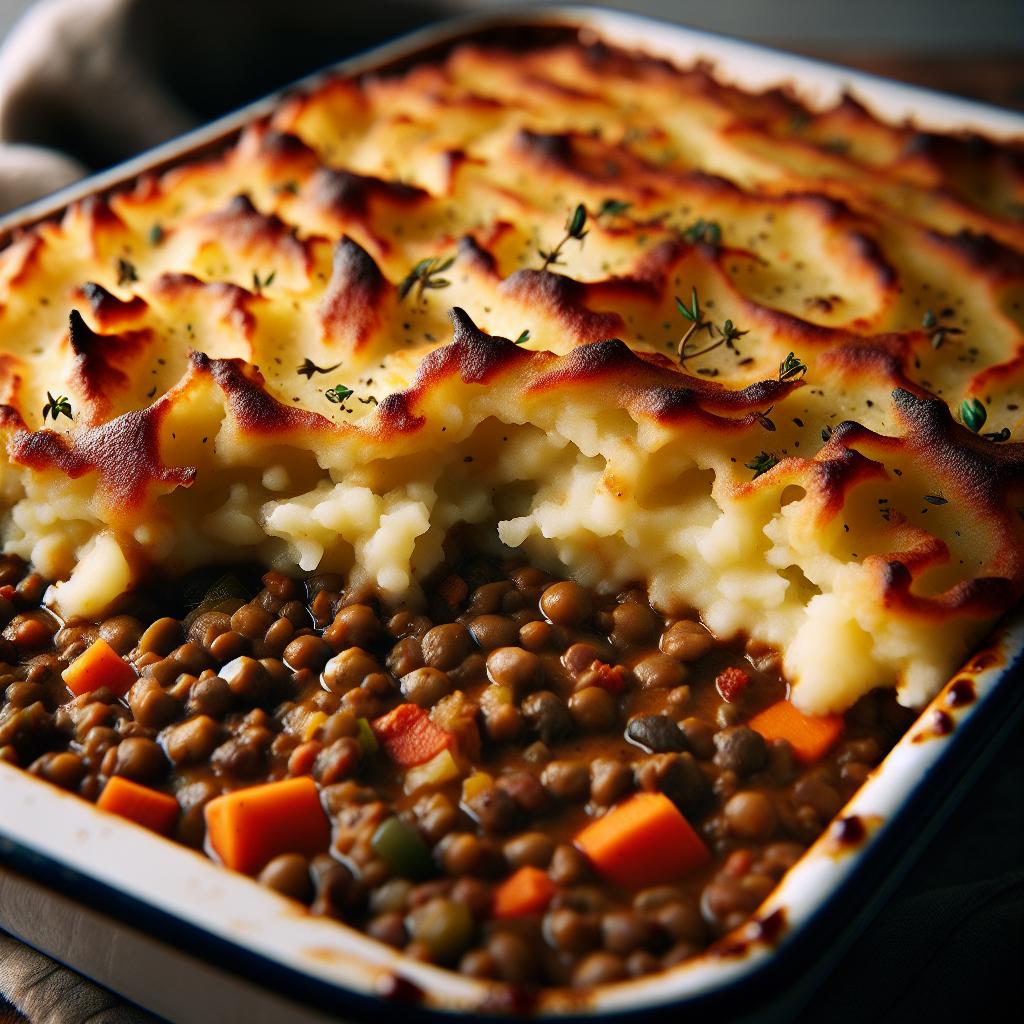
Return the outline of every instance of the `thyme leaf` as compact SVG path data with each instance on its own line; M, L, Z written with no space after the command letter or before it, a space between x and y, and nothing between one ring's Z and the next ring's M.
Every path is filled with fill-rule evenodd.
M256 270L252 270L253 291L260 293L262 289L270 286L273 282L276 276L276 270L271 270L265 278L261 278Z
M761 475L767 472L779 463L779 458L772 453L762 451L749 462L744 465L753 472L753 479L757 479Z
M343 385L336 385L335 387L326 389L325 395L330 403L334 404L341 404L354 394L353 390Z
M579 203L567 219L565 228L566 233L554 248L548 251L538 248L538 253L544 261L540 270L546 270L550 265L562 265L561 255L562 247L571 240L577 240L582 244L583 240L588 232L585 228L587 216L585 204Z
M118 286L124 286L139 280L135 266L128 260L122 257L117 261L118 282Z
M450 286L451 281L439 276L449 269L455 263L455 256L448 257L429 257L418 262L399 285L398 292L399 301L404 300L413 289L417 289L417 299L422 300L427 289L441 289Z
M960 406L960 418L964 425L974 433L978 433L987 420L987 411L983 403L977 397L972 397L962 400Z
M307 379L311 379L313 375L318 373L325 374L331 372L341 366L341 362L328 367L320 367L307 357L304 360L303 364L296 369L297 374L305 376Z
M942 321L947 320L954 315L954 311L950 309L943 309L937 314L931 309L927 309L922 316L921 324L928 335L933 349L937 350L942 347L948 335L958 335L964 333L962 329Z
M778 379L781 382L792 379L801 379L806 375L808 367L791 351L779 366Z
M45 424L48 416L51 416L55 423L59 416L63 415L70 419L73 419L72 407L67 396L59 395L56 398L47 390L47 401L42 410L42 416Z
M513 342L516 345L522 345L530 339L530 333L529 329L524 329Z
M602 203L595 215L595 219L599 219L602 217L612 218L626 214L633 206L632 202L618 200L611 198L607 198Z
M682 232L684 240L693 244L702 243L714 246L721 245L721 227L717 221L706 221L700 218Z

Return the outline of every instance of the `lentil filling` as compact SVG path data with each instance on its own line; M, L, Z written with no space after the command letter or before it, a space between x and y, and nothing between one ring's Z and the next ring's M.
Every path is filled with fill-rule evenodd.
M473 976L525 986L589 986L649 974L693 957L750 916L905 730L913 716L884 691L867 694L841 718L805 720L789 705L773 652L718 641L694 618L665 619L638 589L603 597L532 568L476 558L452 559L427 588L429 611L383 611L369 594L346 592L342 578L323 573L301 581L271 571L247 588L245 571L181 586L183 607L168 608L165 587L129 593L104 621L59 621L43 604L46 581L18 558L0 557L0 758L245 871L284 895L417 957ZM230 794L261 784L241 810Z

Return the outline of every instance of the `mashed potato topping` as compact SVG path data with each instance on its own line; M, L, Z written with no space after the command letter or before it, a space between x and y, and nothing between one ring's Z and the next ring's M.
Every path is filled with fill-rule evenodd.
M66 614L94 615L142 574L252 557L283 569L342 571L394 603L416 598L420 581L441 561L444 536L458 524L600 589L642 581L665 612L695 607L716 634L744 633L782 651L795 702L809 712L840 710L874 687L896 683L905 704L923 703L1022 588L1024 454L1019 437L1024 311L1023 150L883 125L852 101L813 115L779 92L753 96L717 84L705 69L682 71L639 56L564 41L515 54L473 44L394 76L332 81L288 100L222 152L70 207L61 218L16 235L0 256L0 425L6 446L0 472L4 546L61 581L55 599Z

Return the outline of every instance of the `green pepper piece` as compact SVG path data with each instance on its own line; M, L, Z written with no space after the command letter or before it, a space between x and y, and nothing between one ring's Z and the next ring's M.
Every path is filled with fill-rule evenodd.
M418 832L395 815L382 822L372 837L371 845L376 854L383 859L397 876L413 879L418 879L426 877L433 873L434 866L428 847Z
M379 744L367 719L363 717L357 719L357 731L356 738L360 744L364 755L369 756L376 754L379 749Z

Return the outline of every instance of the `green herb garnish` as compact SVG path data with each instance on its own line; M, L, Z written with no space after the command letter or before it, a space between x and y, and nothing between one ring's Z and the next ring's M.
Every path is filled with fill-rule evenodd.
M802 379L807 372L808 367L792 353L791 351L780 365L777 379L781 382L792 379Z
M706 354L724 344L733 351L738 351L734 343L749 332L738 328L729 318L720 326L706 319L701 309L696 288L692 286L690 305L685 304L677 295L675 299L678 312L691 324L679 344L677 350L681 365L685 365L686 360ZM690 339L698 330L705 330L710 337L718 339L698 351L687 351L686 347Z
M623 215L629 211L633 206L632 202L624 201L608 198L603 201L595 216L595 220L606 216L610 218Z
M118 259L117 267L118 277L118 286L122 286L138 281L138 277L135 266L128 260L122 257Z
M313 375L319 373L323 374L331 372L341 366L341 362L329 367L320 367L307 357L304 361L302 365L297 368L297 373L311 379Z
M522 345L530 339L530 333L529 329L524 329L513 342L516 345Z
M779 458L772 453L762 451L749 462L744 465L753 472L753 479L757 478L771 469L779 463Z
M163 228L159 223L156 223L151 226L149 233L149 240L150 244L155 246L160 244L165 239L165 232Z
M721 241L721 228L717 221L706 221L700 217L696 222L684 230L683 238L692 244L703 243L717 247Z
M398 290L399 301L404 300L413 288L417 288L417 298L422 300L427 289L441 289L450 286L450 280L437 276L448 270L455 263L455 256L445 257L429 257L418 262L400 284Z
M49 415L56 422L58 416L63 415L70 419L73 418L72 408L68 397L60 394L56 398L47 390L47 401L42 410L42 416L45 423Z
M937 506L945 505L949 501L940 495L935 495L929 494L924 496L924 500L930 504Z
M769 416L775 406L769 406L769 408L763 412L754 412L754 416L758 423L768 431L773 432L776 430L776 426Z
M334 404L341 404L354 394L353 390L343 385L336 385L335 387L326 389L325 395L330 403Z
M266 277L261 279L255 269L252 274L253 289L259 294L263 288L270 287L276 276L276 270L271 270Z
M587 232L585 228L587 216L586 207L580 202L566 221L566 233L554 248L549 251L538 249L538 253L544 261L540 270L546 270L550 265L562 265L561 254L562 247L571 240L577 240L582 244Z
M972 397L963 400L960 405L960 416L964 425L974 433L978 433L987 420L987 412L983 403L977 397Z
M963 333L962 329L942 321L947 320L954 315L953 309L943 309L937 314L931 309L927 309L922 316L921 324L927 333L933 349L938 350L944 343L948 335L958 335Z

